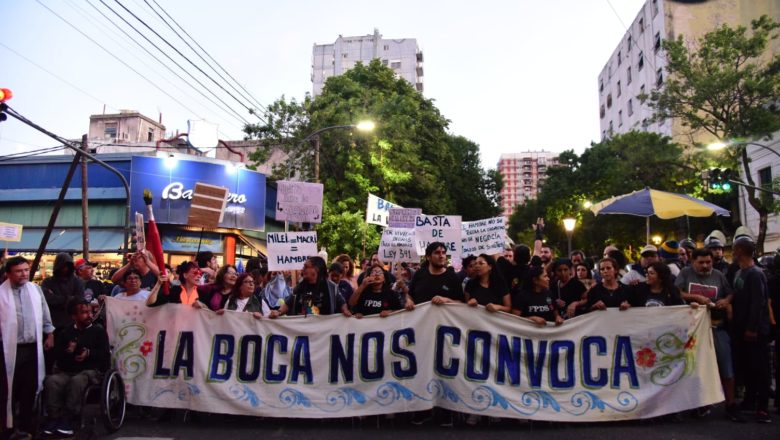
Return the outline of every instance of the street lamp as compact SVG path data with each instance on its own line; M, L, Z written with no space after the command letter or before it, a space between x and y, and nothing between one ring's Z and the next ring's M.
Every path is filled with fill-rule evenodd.
M752 145L766 150L776 155L780 156L780 152L774 150L766 145L754 142L742 141L733 141L725 143L723 142L718 142L710 143L706 148L711 151L718 151L726 148L732 145L740 145L738 144L747 145Z
M319 129L309 134L299 143L299 147L311 140L314 139L315 143L315 161L314 165L315 177L314 175L315 182L319 182L320 160L320 146L319 135L324 132L336 129L356 129L365 132L373 131L376 125L373 121L367 120L358 122L357 124L341 125L331 126Z
M663 238L659 235L654 235L652 238L652 242L657 246L661 245Z
M565 229L568 241L568 254L570 255L572 251L572 238L576 223L576 218L563 218L564 229Z

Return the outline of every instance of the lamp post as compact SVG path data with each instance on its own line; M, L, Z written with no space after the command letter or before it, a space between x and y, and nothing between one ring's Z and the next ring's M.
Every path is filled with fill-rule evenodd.
M319 135L324 132L337 129L355 129L366 132L374 130L376 124L372 121L361 121L356 124L340 125L331 126L319 129L306 136L298 145L301 146L314 138L315 143L314 150L315 155L314 158L314 178L315 182L319 183L320 165L320 142Z
M572 251L572 238L576 223L576 218L563 218L564 229L565 229L568 241L568 254L570 255Z
M706 148L711 151L718 151L726 148L731 145L737 145L741 144L746 145L752 145L766 150L780 157L780 152L774 150L766 145L755 142L743 141L736 141L727 143L721 142L716 142L709 144Z

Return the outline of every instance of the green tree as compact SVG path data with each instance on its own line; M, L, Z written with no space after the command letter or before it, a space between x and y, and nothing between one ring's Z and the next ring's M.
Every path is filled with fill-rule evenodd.
M281 99L269 106L264 118L268 124L246 126L247 137L262 139L262 148L251 158L258 161L268 157L269 149L276 145L288 155L288 159L275 168L274 179L293 177L302 180L312 180L314 173L313 149L310 143L301 141L320 128L354 124L359 120L372 119L377 125L373 133L364 134L349 130L330 130L319 135L320 155L320 179L324 186L324 206L323 223L318 227L321 243L327 247L329 253L354 252L364 244L367 250L375 248L379 240L379 228L364 224L367 195L371 192L406 207L419 207L426 213L447 214L462 214L466 219L492 215L498 211L497 202L500 180L493 171L484 171L479 165L478 145L470 141L447 133L448 121L434 105L405 80L396 77L393 71L375 60L366 65L359 63L345 74L329 78L321 94L315 98L308 97L300 103Z
M632 131L592 145L579 156L569 149L559 156L559 166L550 168L538 198L516 208L510 220L510 234L515 237L534 222L537 217L544 217L548 236L558 248L563 248L566 238L561 219L572 216L579 220L574 242L592 252L599 252L605 243L616 242L624 246L644 244L644 219L630 216L600 216L596 219L590 211L583 208L584 201L594 202L648 187L673 192L692 193L698 185L698 172L683 153L683 149L668 138L654 133Z
M701 130L724 141L736 141L735 149L730 147L726 165L735 166L741 162L747 184L755 186L745 145L738 141L767 138L780 128L780 110L776 102L780 94L780 55L776 53L780 24L765 16L753 21L750 31L744 26L734 28L724 25L706 34L689 47L681 34L677 39L665 41L663 46L667 53L667 67L668 77L663 87L640 97L655 111L655 119L677 118L693 130ZM752 188L746 187L749 204L759 213L758 249L763 249L766 233L769 207Z

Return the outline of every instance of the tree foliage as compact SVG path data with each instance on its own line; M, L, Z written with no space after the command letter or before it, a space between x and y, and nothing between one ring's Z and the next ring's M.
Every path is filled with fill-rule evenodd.
M306 140L309 134L326 127L347 126L369 118L377 123L373 133L361 133L355 130L339 129L327 130L318 135L320 150L320 180L324 185L324 203L323 224L318 227L320 240L330 253L350 252L353 256L359 247L362 251L364 235L366 250L377 248L379 237L378 228L364 225L367 197L370 192L405 207L417 207L430 214L461 214L466 220L494 216L498 211L498 194L501 182L494 171L485 171L479 164L478 145L462 137L450 135L447 130L449 122L434 105L433 101L424 97L406 81L397 77L393 71L375 60L366 65L360 63L345 73L328 79L321 95L298 102L283 97L268 107L265 117L266 124L246 126L245 131L249 137L262 140L263 148L250 158L257 162L265 160L272 146L279 146L289 158L275 167L273 178L280 179L291 177L302 180L314 180L313 139Z
M780 55L771 50L780 35L780 24L765 16L753 21L750 31L745 26L731 27L724 25L704 35L689 47L681 34L676 40L669 40L662 43L668 58L667 70L668 77L663 87L640 97L655 111L655 119L677 118L693 130L702 130L719 139L736 142L721 166L733 166L741 162L747 184L755 186L745 145L738 142L769 137L780 128L780 109L777 104L780 97ZM762 249L765 238L769 208L752 188L746 188L749 202L760 216L758 247Z

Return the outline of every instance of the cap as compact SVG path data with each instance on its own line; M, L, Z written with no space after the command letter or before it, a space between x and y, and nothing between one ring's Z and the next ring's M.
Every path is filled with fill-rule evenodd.
M79 270L85 266L90 266L94 267L98 264L90 262L87 260L83 258L80 259L76 260L74 266L76 270Z
M658 252L658 248L653 245L649 244L647 245L641 249L640 255L644 256L646 253L650 253L657 254Z

